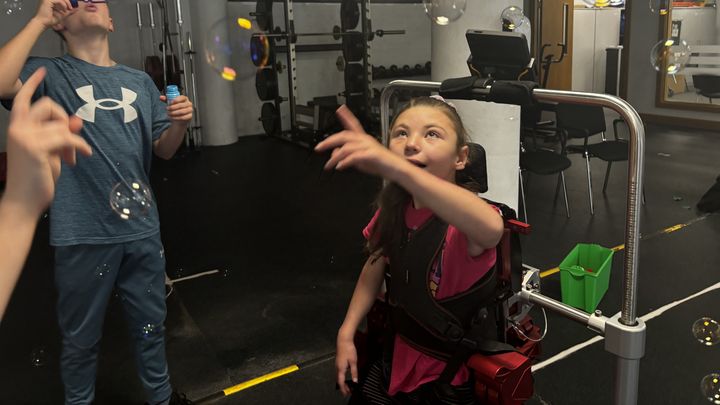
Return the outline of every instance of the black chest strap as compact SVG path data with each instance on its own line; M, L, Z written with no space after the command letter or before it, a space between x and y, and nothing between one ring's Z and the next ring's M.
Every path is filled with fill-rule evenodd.
M390 283L388 287L388 298L396 331L405 341L423 353L448 361L439 381L449 383L470 354L477 352L494 353L516 350L511 345L498 341L497 320L499 315L496 303L498 292L496 270L492 269L467 291L447 299L436 300L430 291L429 282L433 264L437 262L444 245L448 225L433 215L390 259Z

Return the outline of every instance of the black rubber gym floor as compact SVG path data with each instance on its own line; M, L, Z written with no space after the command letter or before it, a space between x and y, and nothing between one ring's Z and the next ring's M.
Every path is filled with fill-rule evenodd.
M260 136L243 138L231 146L204 148L169 161L155 163L152 181L160 210L169 277L175 279L213 270L213 274L176 283L168 300L167 349L173 385L194 400L281 368L332 355L337 331L363 261L361 230L371 215L370 205L381 181L352 172L333 174L321 171L322 158L281 140ZM638 316L718 283L720 219L718 215L703 216L693 206L719 173L716 133L648 126L646 142L646 205L642 208ZM62 388L58 370L59 336L55 320L51 252L47 245L47 221L43 219L24 272L0 328L0 402L10 404L62 404ZM615 164L606 196L601 193L605 164L593 160L595 215L590 216L584 161L576 154L566 175L572 217L567 219L561 198L553 204L556 177L530 176L526 185L528 213L534 232L523 240L524 263L543 270L555 267L577 242L592 242L611 247L624 243L626 164ZM702 315L720 319L720 293L716 290L680 304L648 322L647 349L641 364L639 404L707 404L700 391L700 381L707 374L720 371L720 346L702 347L691 335L691 324ZM615 360L598 342L536 372L534 404L612 404ZM119 302L112 302L106 319L97 384L97 404L135 404L143 401ZM237 393L217 402L231 404L344 404L334 385L334 360L330 359ZM549 329L540 361L596 335L579 325L548 312ZM608 316L621 309L623 250L615 254L610 290L598 307ZM559 274L544 277L541 290L548 296L560 298ZM690 224L671 233L657 233L673 225ZM542 324L542 312L533 310L536 321Z

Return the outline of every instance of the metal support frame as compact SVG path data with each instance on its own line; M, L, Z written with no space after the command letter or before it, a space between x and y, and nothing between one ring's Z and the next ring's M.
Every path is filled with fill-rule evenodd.
M600 106L614 110L624 119L629 128L630 135L629 144L627 210L625 240L625 256L623 278L624 291L621 312L609 318L605 317L598 310L592 315L540 294L537 270L525 274L521 290L518 294L521 301L541 306L582 324L599 334L605 337L605 350L617 356L614 404L637 404L640 359L644 356L646 328L644 322L637 318L636 309L637 299L639 230L641 193L643 182L645 136L644 127L636 110L627 102L615 96L601 94L541 89L534 89L533 94L534 100L540 102L560 102ZM387 145L389 121L389 103L394 92L399 89L412 89L440 91L441 82L397 80L389 83L383 90L380 100L382 140ZM490 93L489 86L485 88L476 88L472 90L473 99L485 100Z
M365 52L363 54L363 81L364 79L363 91L364 101L367 108L367 113L370 114L370 98L372 97L372 93L370 90L370 85L372 82L372 67L370 51L370 43L368 35L372 31L371 27L370 4L370 0L361 0L360 4L361 8L361 24L363 36L363 44L365 48Z
M184 41L183 20L181 0L176 0L175 3L177 39L179 47L179 52L181 60L181 64L183 85L183 93L189 95L191 90L189 80L187 72L188 72ZM186 130L185 142L186 146L197 147L193 129L197 125L194 125ZM197 99L193 99L193 103L197 103Z
M290 108L291 133L294 133L297 129L296 106L297 79L296 72L296 46L292 34L294 33L294 25L293 0L284 0L285 22L285 31L291 34L286 40L287 54L286 52L287 59L288 87L289 88L287 100ZM280 110L278 105L278 107L278 113Z
M198 99L197 89L195 57L196 53L193 46L192 37L191 33L187 32L187 39L188 49L186 53L189 59L191 93L192 97L194 114L193 115L193 124L191 130L191 135L193 140L193 144L197 147L202 145L202 123Z

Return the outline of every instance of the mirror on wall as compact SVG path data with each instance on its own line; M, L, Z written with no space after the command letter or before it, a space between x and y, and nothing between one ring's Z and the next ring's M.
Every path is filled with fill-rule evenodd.
M703 110L720 111L720 14L715 0L699 1L671 1L668 14L661 16L661 32L659 39L668 43L668 52L659 69L659 77L658 106L663 107ZM678 55L686 43L689 57L685 66L672 75L666 72L672 72L673 55Z

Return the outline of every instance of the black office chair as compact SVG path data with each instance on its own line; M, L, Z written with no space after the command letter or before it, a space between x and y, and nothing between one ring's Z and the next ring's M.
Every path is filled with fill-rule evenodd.
M693 86L698 94L709 98L710 103L712 103L713 98L720 98L720 76L716 75L706 74L692 74L693 82Z
M566 185L564 175L564 171L571 166L571 162L567 157L565 153L565 139L562 133L559 137L560 141L560 151L556 151L552 149L538 147L537 139L538 135L534 128L524 128L524 134L530 134L532 141L530 145L526 142L521 142L520 161L520 173L519 180L521 196L523 207L524 221L528 222L522 172L527 172L544 175L558 174L558 182L555 194L556 199L559 191L559 186L562 185L567 216L569 219L570 215Z
M616 131L614 140L605 140L606 127L603 107L561 103L556 106L556 114L558 129L567 139L583 139L583 145L568 145L565 149L569 152L581 152L586 159L589 199L591 214L594 214L590 160L592 156L608 162L602 193L606 192L609 174L613 161L628 161L628 145L627 141L619 138ZM589 137L601 133L604 141L592 144L588 143Z

